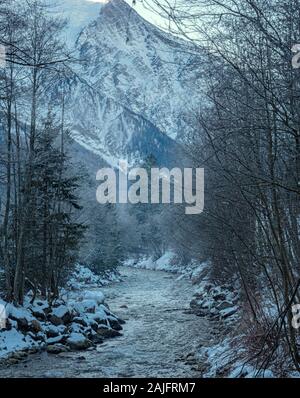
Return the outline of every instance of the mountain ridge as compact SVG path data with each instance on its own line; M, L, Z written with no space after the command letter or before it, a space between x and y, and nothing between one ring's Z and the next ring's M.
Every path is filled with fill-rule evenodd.
M70 96L68 118L73 139L102 156L107 161L114 165L122 158L141 158L150 151L138 143L138 138L155 151L155 142L158 143L157 151L158 158L162 156L161 142L166 142L174 148L174 141L180 137L181 131L190 128L187 115L191 110L192 99L198 95L194 75L190 70L191 55L184 53L183 42L156 27L142 17L123 0L111 0L105 4L100 4L98 15L83 28L77 38L76 43L80 64L76 71L81 78L81 84L77 80L71 89L72 95Z

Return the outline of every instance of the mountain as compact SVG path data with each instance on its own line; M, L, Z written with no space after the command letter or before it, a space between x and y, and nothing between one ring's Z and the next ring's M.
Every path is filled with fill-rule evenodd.
M90 21L80 29L76 27L79 32L75 45L80 61L76 69L76 77L72 81L68 104L68 118L73 138L84 147L98 154L110 164L116 165L120 157L135 161L152 153L161 163L169 161L176 152L177 143L173 140L179 139L182 131L190 128L187 114L197 105L200 89L196 84L196 77L191 68L199 60L192 50L188 54L186 43L162 31L145 20L123 0L111 0L104 4L93 3L86 6L83 21ZM67 0L65 4L84 7L75 0ZM69 13L74 15L74 10L70 6ZM72 34L75 28L71 25Z

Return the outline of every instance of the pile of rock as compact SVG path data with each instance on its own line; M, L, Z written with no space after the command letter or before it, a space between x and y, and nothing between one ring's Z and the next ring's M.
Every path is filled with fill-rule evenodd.
M194 295L194 299L191 301L190 305L192 312L198 316L203 317L209 316L215 319L226 319L230 318L238 313L239 308L238 303L238 294L234 290L232 286L225 285L221 286L215 286L208 282L204 282L201 286L198 292Z
M6 304L6 314L8 318L6 323L6 327L0 331L0 349L4 350L6 349L11 358L11 353L5 345L11 344L15 337L21 335L23 343L18 346L24 346L24 351L31 349L45 349L50 353L57 354L61 352L72 350L83 350L102 343L104 339L119 336L124 322L111 312L104 300L104 295L98 291L91 292L87 291L78 296L68 301L58 300L50 306L47 301L41 300L35 300L33 304L26 303L24 307L16 307L11 304ZM16 352L21 350L15 349L13 353L21 358ZM1 334L3 338L1 342Z
M88 268L82 265L77 264L67 284L68 289L75 290L80 290L88 288L95 288L105 286L112 282L120 282L121 278L120 274L117 269L112 270L108 270L104 272L101 276L96 274Z

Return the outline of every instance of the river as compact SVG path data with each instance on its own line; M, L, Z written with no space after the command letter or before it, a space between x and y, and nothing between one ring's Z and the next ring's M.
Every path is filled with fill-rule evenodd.
M0 370L0 377L37 377L41 378L54 377L170 377L201 377L201 373L196 368L192 361L186 359L189 353L193 353L200 344L206 344L209 340L209 321L189 313L189 303L192 298L194 288L189 280L180 278L176 275L163 272L121 267L120 271L122 275L123 281L101 289L105 294L111 310L126 321L123 332L123 336L107 340L96 349L80 352L72 352L53 355L44 352L32 355L22 362Z

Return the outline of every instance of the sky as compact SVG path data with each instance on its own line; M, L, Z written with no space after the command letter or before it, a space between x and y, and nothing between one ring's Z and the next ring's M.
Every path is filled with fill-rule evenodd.
M137 1L135 6L134 7L135 10L144 18L150 22L158 26L162 27L166 27L166 25L165 21L153 12L152 12L144 7L140 1ZM109 1L107 0L87 0L92 2L101 3L106 3ZM131 7L132 4L132 0L125 0Z

